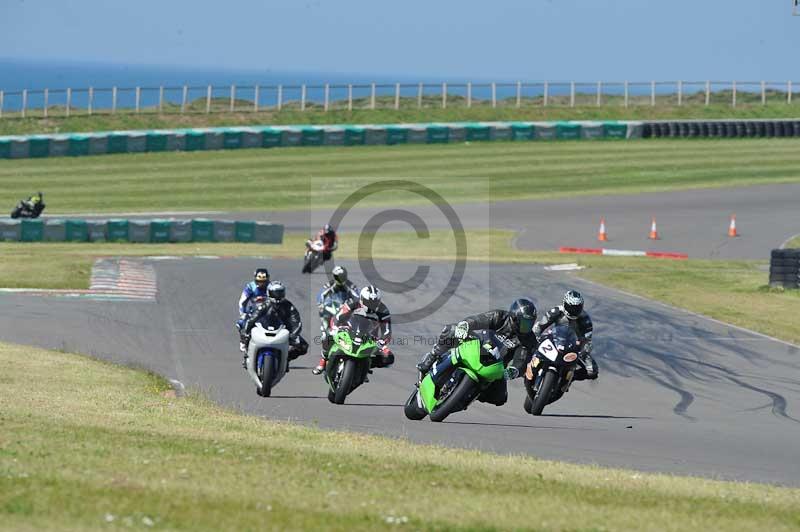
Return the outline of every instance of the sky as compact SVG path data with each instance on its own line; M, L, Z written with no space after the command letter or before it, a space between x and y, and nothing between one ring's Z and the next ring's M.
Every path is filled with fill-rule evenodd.
M791 17L791 0L457 0L228 0L222 1L200 0L0 0L0 57L15 60L47 61L60 60L122 64L165 65L200 68L368 74L460 80L474 79L521 80L723 80L800 79L800 17Z

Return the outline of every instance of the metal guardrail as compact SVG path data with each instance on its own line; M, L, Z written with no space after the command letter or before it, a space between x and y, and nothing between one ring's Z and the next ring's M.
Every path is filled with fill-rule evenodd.
M98 88L28 89L17 91L0 91L0 118L31 117L67 117L75 115L130 113L182 114L245 113L288 110L307 111L444 108L455 107L521 107L650 106L705 106L722 104L734 107L745 105L800 104L800 83L792 81L684 81L616 82L552 82L424 83L310 84L223 86L206 85L113 87Z

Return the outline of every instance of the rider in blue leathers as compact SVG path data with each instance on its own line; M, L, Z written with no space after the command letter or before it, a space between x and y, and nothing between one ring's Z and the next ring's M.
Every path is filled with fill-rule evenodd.
M261 298L266 299L267 295L267 286L270 280L269 271L265 268L257 268L254 273L254 280L246 284L239 299L239 318L236 323L238 329L241 330L246 320L252 305L257 298Z

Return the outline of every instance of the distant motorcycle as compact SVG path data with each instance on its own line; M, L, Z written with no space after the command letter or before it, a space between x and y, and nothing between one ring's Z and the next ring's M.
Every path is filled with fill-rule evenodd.
M323 254L324 246L322 240L306 241L306 251L304 259L304 264L302 269L302 273L311 273L324 262Z
M573 330L568 325L560 325L550 329L543 334L538 348L527 367L525 373L524 384L527 394L524 405L525 412L534 415L541 415L545 406L558 400L568 391L578 365L579 342Z
M251 337L248 345L246 369L249 375L256 385L256 391L259 396L267 397L271 395L272 388L278 384L286 373L288 362L289 340L289 332L276 313L270 309L255 325L250 333Z
M45 204L40 201L31 205L30 199L29 201L20 201L17 205L11 212L11 218L38 218L45 208Z

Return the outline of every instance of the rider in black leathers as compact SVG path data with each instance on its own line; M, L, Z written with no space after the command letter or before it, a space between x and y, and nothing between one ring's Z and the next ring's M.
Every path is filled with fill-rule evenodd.
M534 326L534 333L539 337L550 327L554 325L568 325L575 333L580 343L579 361L581 366L575 373L573 380L593 380L598 378L598 366L591 355L592 347L593 324L589 315L583 310L584 300L581 294L574 290L569 290L564 296L562 304L549 310L541 321Z
M246 364L247 355L246 348L250 339L250 332L255 325L267 312L269 308L274 308L281 320L289 331L290 335L288 360L292 360L305 354L309 347L307 342L300 334L302 330L302 322L300 314L297 309L289 300L285 299L285 286L279 281L271 281L267 288L267 300L258 306L247 319L242 329L241 340L245 346L244 363Z
M491 330L509 347L504 363L509 365L507 372L508 378L515 378L522 371L530 356L538 346L537 338L532 329L537 317L536 307L530 299L521 298L514 301L509 310L495 310L467 317L459 323L445 326L440 334L437 344L430 352L426 353L416 367L422 374L426 374L441 358L446 352L460 344L467 336L467 331L480 330ZM507 397L507 380L494 381L477 399L499 406L505 404Z

